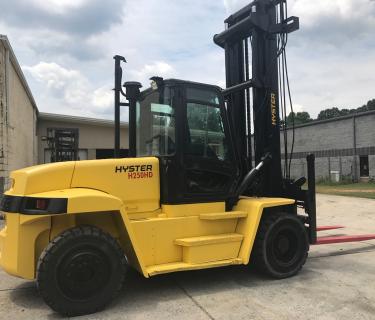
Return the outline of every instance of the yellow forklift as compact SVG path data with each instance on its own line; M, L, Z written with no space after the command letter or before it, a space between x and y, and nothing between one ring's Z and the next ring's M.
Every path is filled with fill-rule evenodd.
M287 17L286 0L256 0L226 19L226 30L214 36L214 42L225 50L226 90L212 85L173 79L152 78L151 87L141 92L139 82L126 82L122 88L122 56L115 56L115 159L59 162L25 168L11 173L12 186L3 197L0 210L5 213L5 226L0 232L0 265L9 274L26 279L36 280L38 289L45 302L55 311L70 316L93 313L104 308L118 293L122 287L128 267L136 269L146 278L165 273L237 265L254 265L262 272L279 279L296 275L306 261L310 244L316 243L314 156L308 156L308 190L300 189L307 179L290 180L290 149L286 145L283 163L280 148L280 113L285 116L289 90L285 50L288 34L299 27L298 17ZM119 158L120 106L129 107L129 158ZM123 94L128 102L120 102Z

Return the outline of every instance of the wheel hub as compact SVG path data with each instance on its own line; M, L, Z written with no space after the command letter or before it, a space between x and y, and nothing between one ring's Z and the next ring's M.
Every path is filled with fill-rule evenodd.
M87 249L85 250L81 250L76 253L72 253L65 257L59 267L57 273L59 286L64 295L73 300L85 300L94 296L100 292L106 284L110 274L110 264L107 257L98 250L96 249Z
M272 247L273 256L280 264L285 265L289 265L293 264L298 255L298 241L297 237L293 231L287 229L283 229L278 232L275 236L273 240Z
M279 238L277 246L278 246L278 251L283 255L287 253L290 247L290 243L288 238L282 235Z

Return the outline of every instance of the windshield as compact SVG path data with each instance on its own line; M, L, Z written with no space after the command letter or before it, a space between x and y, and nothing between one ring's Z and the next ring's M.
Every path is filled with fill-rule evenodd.
M137 102L136 111L136 148L137 156L151 156L170 155L175 152L175 111L172 104L171 89L168 87L144 93Z

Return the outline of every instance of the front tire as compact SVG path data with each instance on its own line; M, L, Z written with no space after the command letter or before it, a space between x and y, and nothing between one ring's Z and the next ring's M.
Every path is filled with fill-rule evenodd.
M38 262L37 273L37 289L44 300L54 311L67 316L75 316L93 313L103 309L119 292L123 283L127 266L125 257L121 248L115 239L98 228L90 226L82 226L67 230L54 239L43 252Z
M256 267L259 271L277 279L287 278L297 274L305 263L308 255L309 245L306 229L304 225L296 215L285 213L277 213L275 214L269 214L264 216L259 227L251 257Z

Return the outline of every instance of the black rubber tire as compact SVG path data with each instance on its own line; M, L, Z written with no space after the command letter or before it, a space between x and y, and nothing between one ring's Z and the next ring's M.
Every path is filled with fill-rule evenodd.
M79 226L65 231L50 242L39 258L37 269L37 288L44 301L55 311L65 316L75 316L94 313L102 309L116 297L122 287L127 269L127 262L123 252L117 241L110 235L93 226Z
M287 278L293 276L299 272L306 261L309 249L309 243L307 233L305 227L300 218L294 214L282 213L265 214L262 218L257 234L251 256L251 263L254 263L257 270L267 275L277 279Z

